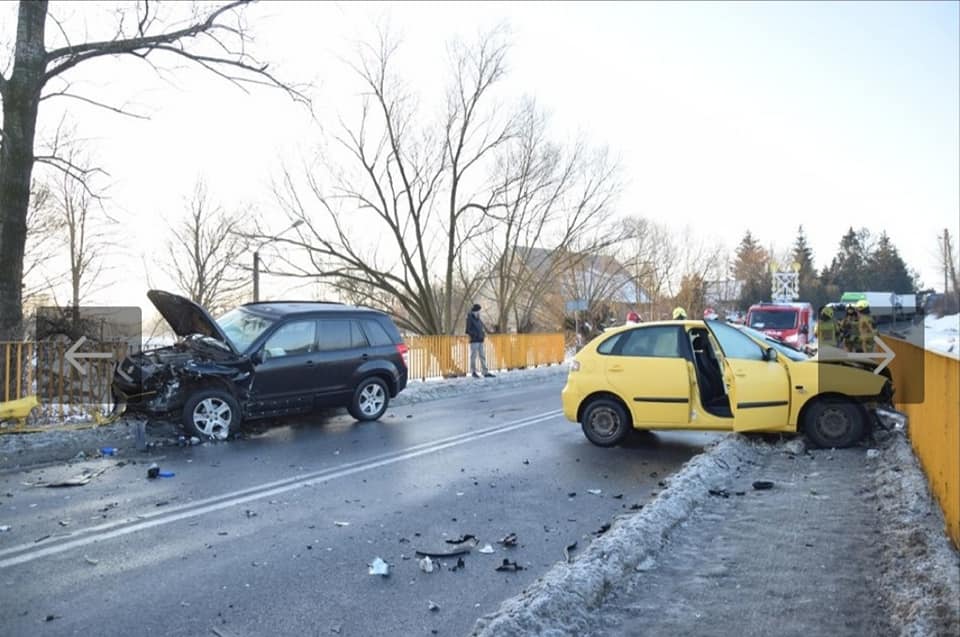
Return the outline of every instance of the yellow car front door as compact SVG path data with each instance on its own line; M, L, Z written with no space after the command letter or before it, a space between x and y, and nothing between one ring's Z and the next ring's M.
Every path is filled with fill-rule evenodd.
M768 359L766 352L761 346L735 328L719 322L707 321L708 326L722 351L731 407L734 418L733 427L735 431L782 431L793 430L789 425L790 393L790 381L787 366L775 356Z
M652 325L639 327L623 333L609 355L605 356L605 375L609 385L629 407L634 425L644 428L685 426L689 423L691 386L687 361L682 355L681 340L683 333L679 326L667 325Z

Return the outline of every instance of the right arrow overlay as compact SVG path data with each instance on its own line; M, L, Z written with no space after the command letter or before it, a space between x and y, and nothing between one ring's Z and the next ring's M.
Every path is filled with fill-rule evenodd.
M832 348L828 355L827 360L878 360L882 361L873 372L879 375L890 363L895 357L895 352L885 343L878 336L873 339L878 348L883 351L871 352L847 352L838 349L834 350ZM831 356L835 350L837 355Z

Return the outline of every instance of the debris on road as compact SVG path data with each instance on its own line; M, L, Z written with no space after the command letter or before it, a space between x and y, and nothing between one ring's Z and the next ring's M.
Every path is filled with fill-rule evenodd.
M773 488L774 484L772 481L761 480L755 481L751 484L755 490L768 490Z
M566 495L571 498L575 497L578 494L575 492L570 492Z
M578 543L575 541L570 544L566 545L563 550L564 559L567 563L571 562L571 554L577 547Z
M601 526L598 530L594 532L595 537L596 536L600 536L607 532L610 529L611 525L610 523L605 523L601 525Z
M389 564L379 557L375 557L373 561L369 565L369 575L379 575L385 577L389 576Z
M81 474L67 479L49 483L46 483L41 480L31 483L22 483L26 486L33 487L40 487L53 488L66 487L83 486L90 482L93 478L97 477L106 471L109 467L105 467L95 470L85 469Z
M157 475L161 478L171 478L175 476L175 473L171 471L159 471Z
M506 547L511 547L516 546L518 539L516 533L509 533L498 541L498 543Z
M639 503L635 503L630 506L630 510L642 510L644 506L644 505Z
M99 564L99 560L94 559L89 557L86 555L84 555L84 559L87 564L94 565L94 566Z
M257 513L252 510L248 509L244 511L247 518L252 518L257 516Z
M602 494L602 490L600 489L587 489L588 493L595 495L600 495Z
M426 556L419 560L418 563L420 570L426 573L432 573L435 568L433 560L428 556Z
M474 543L466 543L458 547L451 548L447 550L415 550L415 554L419 557L441 558L454 557L467 554L477 545Z
M872 459L876 458L880 456L880 454L879 450L875 449L868 449L866 453L866 457L870 459Z
M619 494L618 494L611 496L614 499L621 499L623 498L623 494L621 493Z
M430 600L428 600L428 609L433 612L435 612L439 611L440 607L438 604Z
M495 570L501 572L514 572L524 570L524 567L518 564L514 561L504 558L502 562Z
M479 553L486 554L491 554L495 552L495 550L492 546L491 544L485 544L484 546L479 549L478 550Z
M462 557L458 557L456 564L452 567L449 569L452 571L456 571L465 568L465 563Z
M158 477L160 472L159 466L155 463L153 463L148 467L147 475L148 479L154 479Z
M8 532L12 529L10 525L0 525L0 532Z
M729 498L730 494L726 489L708 489L708 495L716 497Z
M114 447L103 447L99 450L103 456L115 456L118 450Z
M346 527L350 525L350 523L345 521L334 521L334 525L337 527Z
M444 541L448 544L452 544L457 545L462 544L466 542L474 541L478 538L471 534L464 534L458 538L448 539Z

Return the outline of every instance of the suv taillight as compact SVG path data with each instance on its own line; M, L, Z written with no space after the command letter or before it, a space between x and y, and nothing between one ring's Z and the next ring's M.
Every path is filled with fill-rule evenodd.
M398 352L401 356L403 360L405 367L409 367L409 348L405 343L401 343L396 346Z

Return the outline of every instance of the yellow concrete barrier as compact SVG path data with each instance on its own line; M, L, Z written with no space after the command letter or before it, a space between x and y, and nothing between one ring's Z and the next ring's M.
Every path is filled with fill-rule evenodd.
M956 547L960 549L960 360L944 355L922 349L910 343L892 338L883 338L896 355L890 366L896 389L895 401L898 408L909 416L909 437L913 448L927 477L928 483L943 511L947 527L947 532ZM902 402L906 399L919 396L922 387L922 402Z

